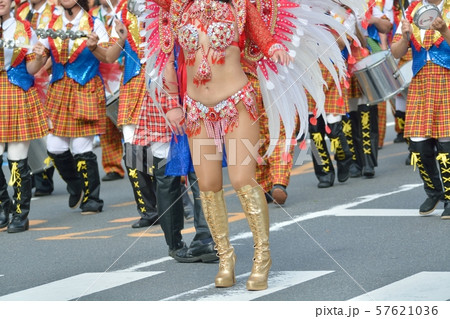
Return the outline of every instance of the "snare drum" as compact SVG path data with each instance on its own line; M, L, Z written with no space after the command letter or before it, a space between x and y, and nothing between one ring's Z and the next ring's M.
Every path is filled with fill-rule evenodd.
M369 56L358 62L355 66L356 71L354 73L357 79L361 91L368 100L367 104L373 105L391 98L403 90L405 83L398 69L397 64L390 51L381 51Z
M52 162L46 160L48 157L46 143L46 137L41 138L30 141L30 146L28 152L28 164L33 174L39 173L52 166Z
M414 24L421 29L425 29L425 30L429 29L431 25L437 17L441 16L441 12L437 6L432 4L427 4L429 5L424 5L419 9L417 11L414 15L413 20Z
M119 100L119 91L118 89L112 94L106 91L106 114L117 127L118 112Z
M118 111L119 100L120 84L120 76L116 79L112 80L108 80L105 84L106 109L106 114L111 120L114 124L117 127Z

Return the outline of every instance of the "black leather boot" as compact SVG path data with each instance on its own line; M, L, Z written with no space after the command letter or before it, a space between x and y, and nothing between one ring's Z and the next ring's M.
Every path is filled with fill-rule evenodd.
M352 153L352 161L349 169L351 178L356 178L362 176L362 147L360 117L357 111L353 111L348 113L348 117L343 119L343 130L346 136L350 149Z
M153 169L154 176L157 184L156 188L157 208L160 225L164 233L166 242L169 248L169 256L174 257L180 249L187 249L184 242L183 243L181 232L184 227L184 213L180 189L180 176L165 176L165 165L158 165L164 160L156 157L153 157L154 168Z
M360 114L361 132L363 159L362 175L370 178L375 175L375 168L377 165L378 141L378 109L376 105L369 106L367 105L358 105L358 113Z
M16 161L8 160L10 171L11 169L11 178L10 183L13 187L14 191L12 209L12 219L8 226L7 231L9 233L23 232L29 229L29 222L28 215L30 210L30 206L32 194L32 182L31 171L28 165L27 158L22 160Z
M53 177L55 169L53 166L52 166L38 173L34 173L32 176L34 180L34 184L36 189L34 195L35 196L45 196L49 195L53 192L54 188Z
M67 186L67 190L69 194L69 207L73 209L77 208L81 203L84 194L83 189L83 182L81 177L77 170L77 165L73 156L69 150L61 154L55 154L48 152L48 154L52 160L54 165L59 173L62 179L66 182Z
M124 162L127 163L127 157L129 165L133 163L133 158L135 163L138 156L142 156L140 158L142 165L141 169L126 165L127 174L129 178L132 188L137 207L138 212L141 218L136 222L132 224L131 228L137 228L148 227L159 223L157 211L156 188L156 179L150 174L153 167L147 168L147 148L139 146L140 151L138 155L138 146L126 143L125 147Z
M334 123L328 124L331 130L329 136L331 143L331 150L335 152L335 158L337 165L337 178L339 182L343 182L347 181L350 176L350 166L352 162L352 152L351 152L345 136L341 122Z
M405 112L397 110L395 112L395 118L397 122L397 126L399 131L397 134L397 137L392 141L395 143L406 143L406 139L404 137L403 132L404 134L405 118Z
M0 229L5 227L8 226L9 222L9 216L10 210L11 200L8 193L7 186L8 186L2 169L0 166Z
M443 186L444 199L445 203L445 207L444 211L441 216L441 219L450 219L450 207L447 206L450 201L450 142L441 142L437 141L437 152L438 150L437 158L440 168L441 177Z
M334 167L333 167L326 143L324 139L325 131L325 125L322 117L318 117L316 125L309 124L309 128L310 136L313 142L314 147L311 152L314 167L315 175L319 181L318 188L325 188L333 186L335 177Z
M132 187L135 200L137 205L137 209L139 214L141 218L136 223L132 224L132 228L136 228L147 227L154 225L158 223L158 217L156 205L156 182L153 177L138 170L126 167L129 179Z
M436 161L436 139L426 139L428 140L417 142L410 141L409 149L412 155L412 161L414 166L418 168L420 176L424 184L424 189L428 197L420 206L419 211L420 215L427 215L432 213L439 202L443 195L443 191L438 168Z
M74 158L77 163L77 168L83 179L84 183L84 189L83 187L84 196L80 208L82 209L82 213L88 214L92 214L101 212L103 207L104 203L102 199L100 199L100 181L98 165L97 158L95 154L91 151L75 155Z

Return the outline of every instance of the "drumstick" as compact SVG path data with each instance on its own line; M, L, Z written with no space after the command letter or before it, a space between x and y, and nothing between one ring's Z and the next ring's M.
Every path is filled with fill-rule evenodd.
M114 14L114 18L118 19L117 15L113 6L110 0L106 0L107 3L111 10L111 12L115 13ZM111 26L114 19L111 19L110 24L109 22L109 26Z
M403 19L407 20L406 19L406 17L404 3L405 0L399 0L399 2L401 9L403 17ZM408 32L406 33L407 37L407 40L410 41L410 33Z

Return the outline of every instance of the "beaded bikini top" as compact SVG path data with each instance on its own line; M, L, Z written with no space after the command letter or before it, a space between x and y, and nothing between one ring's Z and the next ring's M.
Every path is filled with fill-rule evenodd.
M178 30L178 39L181 47L187 52L186 59L186 65L193 65L195 61L195 55L198 50L202 50L202 60L194 77L194 84L198 85L202 85L211 80L211 69L207 58L211 51L211 61L215 64L223 64L225 59L225 51L228 46L233 45L239 45L234 41L235 35L234 25L235 19L233 11L230 5L223 2L212 0L195 0L182 14ZM206 51L199 43L199 32L205 32L209 39L209 45Z

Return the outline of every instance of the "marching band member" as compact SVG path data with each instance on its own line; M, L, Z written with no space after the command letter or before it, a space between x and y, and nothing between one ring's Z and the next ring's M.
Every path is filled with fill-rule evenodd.
M103 210L103 201L100 197L100 182L97 159L93 149L94 136L98 134L104 134L106 118L105 109L105 96L103 84L99 72L99 61L95 55L95 48L91 50L87 47L94 33L100 37L100 44L107 45L109 38L103 23L89 15L87 0L60 0L61 5L64 11L61 15L53 15L49 29L88 33L88 37L79 37L75 39L65 38L44 38L40 40L50 52L52 63L52 77L48 92L46 106L49 111L52 126L51 131L47 138L47 151L60 175L67 184L67 189L69 193L69 208L75 208L80 206L83 214L97 213Z
M448 109L450 104L449 92L450 74L450 2L445 0L424 0L411 3L406 13L406 19L402 20L394 39L391 50L394 57L399 58L405 55L410 47L412 51L413 69L413 77L408 90L404 136L410 139L409 149L412 153L411 164L418 168L420 176L423 181L427 198L420 206L419 211L420 215L427 215L433 212L440 200L445 202L441 219L450 219L450 174L449 170L450 158L450 128L448 124L450 117ZM434 20L429 30L423 30L413 23L413 19L418 10L429 4L437 5L442 15ZM436 159L439 163L439 169L436 163Z
M0 38L2 42L0 48L0 154L4 154L5 144L8 144L8 162L12 177L7 185L2 169L0 169L0 228L7 227L7 233L23 232L29 229L29 216L32 193L32 180L31 173L28 163L28 151L31 140L41 138L47 134L48 127L46 121L46 116L34 84L33 74L37 73L46 61L44 47L37 42L36 35L30 27L29 23L13 16L10 11L12 0L4 0L0 10ZM13 187L14 191L11 203L7 188L8 184ZM12 48L3 45L9 40L15 41L16 46ZM8 216L12 212L12 219ZM27 48L34 45L33 49Z
M377 159L379 143L378 108L376 105L368 105L368 100L360 91L357 83L356 76L352 75L350 81L350 86L348 91L349 115L351 122L351 127L352 143L354 151L353 163L350 169L350 177L358 177L362 175L368 178L372 178L375 174L375 168L377 165ZM351 54L353 58L349 59L349 73L352 74L354 70L354 65L368 55L366 47L374 51L382 49L374 38L379 32L388 32L392 26L378 6L374 5L375 1L369 1L369 8L363 20L355 19L353 15L349 15L349 19L346 21L351 29L355 31L363 47L352 45ZM347 120L346 125L349 125Z
M115 44L106 49L100 48L94 52L104 63L114 63L122 53L124 66L120 88L117 125L122 131L124 142L124 159L128 177L132 187L140 219L131 225L132 228L148 227L159 222L157 210L156 189L156 182L153 176L152 159L147 157L148 148L133 144L133 138L134 134L146 93L145 78L145 63L142 59L144 55L141 44L143 39L140 34L144 26L138 19L136 14L127 9L127 0L121 0L116 8L116 17L113 21L111 41ZM98 38L94 34L93 36L93 48ZM138 166L135 161L141 162Z
M393 0L369 0L368 3L369 8L365 15L368 17L367 38L368 46L373 54L382 50L384 51L389 49L388 33L392 30L393 18ZM385 100L377 104L378 112L377 118L378 122L378 149L383 148L386 129L386 123L387 113L386 109L387 103Z
M123 178L125 173L121 164L123 155L122 134L109 117L106 118L106 133L100 136L100 144L102 151L102 165L106 175L102 177L102 181L111 181ZM106 0L100 0L100 6L92 9L89 13L103 22L108 33L109 36L111 34L114 16L117 12L115 10L119 0L111 0L110 2L114 8L110 8ZM120 67L119 64L114 65L110 64L101 65L101 72L105 85L105 90L108 90L110 94L113 94L111 86L116 82L116 79L107 80L111 77L115 77L118 75L115 71ZM119 75L117 80L121 80Z
M316 151L311 151L315 174L319 181L318 188L327 188L333 186L335 178L335 172L333 164L329 154L327 145L325 139L325 134L330 138L331 144L331 151L335 151L335 158L337 166L337 178L339 182L343 182L347 181L350 175L350 167L353 155L349 147L346 136L343 130L342 118L348 111L348 102L347 93L343 79L341 85L342 90L340 93L337 87L330 72L321 63L321 69L327 85L325 92L326 99L325 106L327 128L323 116L316 117L314 114L315 103L311 96L308 94L309 113L310 111L309 129L310 137L314 146ZM336 41L344 55L346 50L344 41L336 34ZM342 19L336 16L335 18L339 20L343 23Z
M30 23L33 30L47 28L50 21L55 10L55 5L50 4L47 0L29 0L18 7L15 14L23 20L27 20ZM54 189L53 177L55 169L53 165L40 172L32 174L33 182L35 189L34 196L46 196L51 194ZM35 80L41 81L42 85L45 85L40 93L43 103L45 104L47 86L48 84L48 75L47 70L50 66L49 59L46 64L35 76Z

